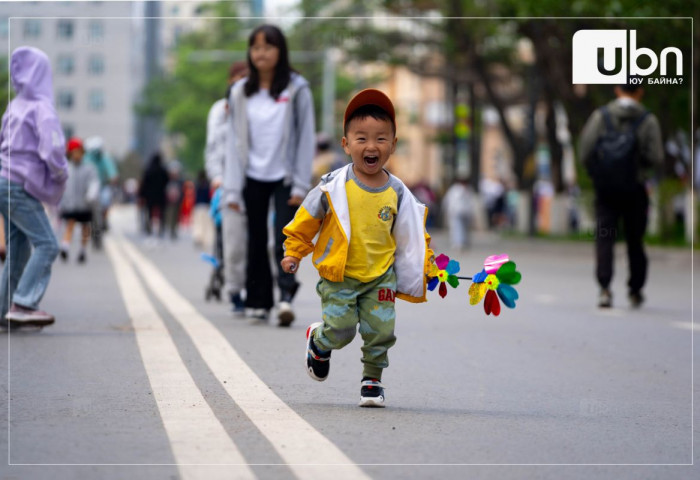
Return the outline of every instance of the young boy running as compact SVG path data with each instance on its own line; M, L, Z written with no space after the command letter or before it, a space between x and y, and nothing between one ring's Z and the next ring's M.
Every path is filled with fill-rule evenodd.
M425 229L426 207L418 202L401 181L383 168L397 144L394 106L389 98L379 90L365 89L351 99L345 111L343 147L353 162L324 176L319 184L307 196L292 221L283 229L287 238L281 268L287 272L294 272L303 257L313 252L312 260L321 277L316 289L322 300L322 321L311 324L307 330L306 363L309 375L319 382L328 377L331 351L348 345L356 335L357 324L364 342L362 360L364 364L359 405L363 407L384 407L384 391L381 382L382 371L389 365L387 351L396 341L394 334L395 316L394 301L396 297L415 303L426 301L426 275L435 255L429 247L430 238ZM318 232L318 239L315 246L312 242Z

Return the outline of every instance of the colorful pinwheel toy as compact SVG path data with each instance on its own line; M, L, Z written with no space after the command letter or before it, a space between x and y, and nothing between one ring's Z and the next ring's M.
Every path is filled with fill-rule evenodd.
M443 299L447 293L446 283L448 283L455 289L459 284L458 278L455 274L459 272L460 268L459 263L454 260L450 260L448 256L441 254L435 259L435 264L437 267L436 275L430 280L427 286L428 290L433 291L439 282L439 294Z
M442 254L435 259L436 267L430 273L430 279L427 288L432 291L439 284L439 295L444 298L447 292L446 282L455 288L459 285L459 279L473 280L469 292L471 305L476 305L484 298L484 309L487 314L499 315L501 310L499 298L507 308L515 308L515 301L520 297L512 285L518 284L523 276L516 269L516 264L510 260L507 254L494 255L486 258L484 262L484 268L472 277L459 277L455 274L459 272L459 263Z

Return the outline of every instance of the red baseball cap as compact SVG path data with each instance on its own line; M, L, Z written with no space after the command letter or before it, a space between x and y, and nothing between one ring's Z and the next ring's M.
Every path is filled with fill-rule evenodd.
M79 149L84 150L83 144L80 138L75 137L71 137L67 143L66 148L67 154L76 149Z
M343 126L346 124L348 119L357 109L366 105L375 105L386 111L389 115L394 125L396 124L395 117L395 110L393 105L388 96L379 90L370 88L362 90L353 97L348 104L345 111Z

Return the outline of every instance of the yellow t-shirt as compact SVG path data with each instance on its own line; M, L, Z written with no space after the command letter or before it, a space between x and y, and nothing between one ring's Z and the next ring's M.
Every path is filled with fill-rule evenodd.
M398 186L389 181L384 186L377 188L371 188L361 183L350 169L346 186L346 190L348 202L351 234L344 275L362 282L369 282L381 276L393 265L396 243L392 233L394 221L398 207L400 194Z

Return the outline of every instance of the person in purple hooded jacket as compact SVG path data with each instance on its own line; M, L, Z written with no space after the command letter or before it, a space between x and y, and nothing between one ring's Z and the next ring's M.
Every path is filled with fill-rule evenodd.
M4 267L0 287L0 306L3 318L11 324L50 325L56 320L52 315L39 310L39 304L47 288L51 274L51 267L59 252L58 243L42 204L57 205L62 197L67 177L67 161L65 157L65 139L53 105L53 89L50 62L44 51L31 47L19 47L11 54L10 75L13 88L17 95L9 104L3 116L0 134L0 212L4 216L9 258Z

